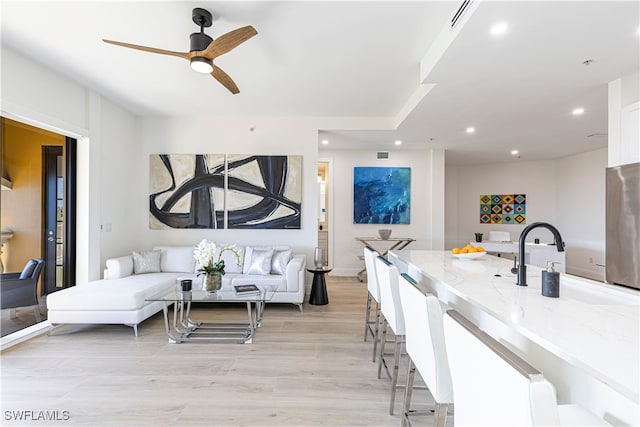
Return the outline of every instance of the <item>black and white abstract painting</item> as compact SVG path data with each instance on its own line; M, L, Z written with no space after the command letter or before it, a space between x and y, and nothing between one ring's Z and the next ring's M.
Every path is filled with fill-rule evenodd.
M152 154L150 158L150 185L149 206L150 212L149 225L151 229L184 228L218 229L224 228L224 178L225 154Z
M231 155L226 158L224 154L150 154L149 225L151 229L183 228L218 229L226 228L239 229L301 229L302 156L275 156Z
M227 187L226 202L228 229L301 229L302 163L302 156L240 155L229 155L227 163L228 189Z

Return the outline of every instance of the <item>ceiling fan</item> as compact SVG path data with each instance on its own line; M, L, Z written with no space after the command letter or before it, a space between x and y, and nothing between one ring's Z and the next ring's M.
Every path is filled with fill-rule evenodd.
M179 57L189 60L192 69L197 72L210 74L233 94L239 93L239 89L230 76L221 69L213 64L214 59L230 51L258 33L252 26L242 27L227 33L214 40L204 32L204 28L212 25L213 21L211 13L203 8L194 8L192 12L193 22L200 27L200 32L190 34L190 52L179 52L160 49L116 41L103 39L103 42L116 45L148 52Z

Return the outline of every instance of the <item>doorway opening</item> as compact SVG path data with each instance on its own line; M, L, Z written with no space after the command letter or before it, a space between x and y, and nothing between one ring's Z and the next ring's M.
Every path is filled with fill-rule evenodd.
M76 238L76 162L77 140L66 136L1 116L2 174L3 189L0 199L0 227L3 233L1 256L3 271L9 273L21 272L28 260L40 258L45 260L45 267L39 281L36 292L40 301L41 313L46 315L45 295L75 284L76 264L75 244ZM8 320L4 311L2 318L2 336L36 323L32 307L12 309Z
M318 171L317 175L318 185L318 207L318 247L325 249L325 266L329 264L330 255L329 248L330 225L329 204L329 162L318 162Z

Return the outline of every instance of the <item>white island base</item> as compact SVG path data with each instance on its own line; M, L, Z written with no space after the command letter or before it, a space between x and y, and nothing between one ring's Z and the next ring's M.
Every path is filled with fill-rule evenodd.
M474 260L457 260L447 251L404 250L390 252L390 260L420 283L425 292L433 292L442 301L461 313L543 373L546 378L556 386L559 403L578 403L613 425L640 426L639 390L640 386L640 292L563 274L560 283L560 298L549 298L541 296L541 268L527 265L528 287L515 286L516 278L511 272L512 261L488 255Z

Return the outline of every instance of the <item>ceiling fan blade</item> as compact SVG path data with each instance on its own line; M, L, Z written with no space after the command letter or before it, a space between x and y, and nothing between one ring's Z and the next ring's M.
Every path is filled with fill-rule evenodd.
M219 37L209 44L209 46L203 51L201 51L201 55L209 59L213 59L228 52L258 33L253 26L245 26L227 33Z
M175 56L186 59L190 59L194 56L194 52L181 52L171 51L149 47L127 43L115 41L111 40L103 39L103 42L110 44L143 51L159 54Z
M226 74L223 70L216 66L215 65L211 74L212 76L233 94L239 93L239 90L237 86L227 73Z

